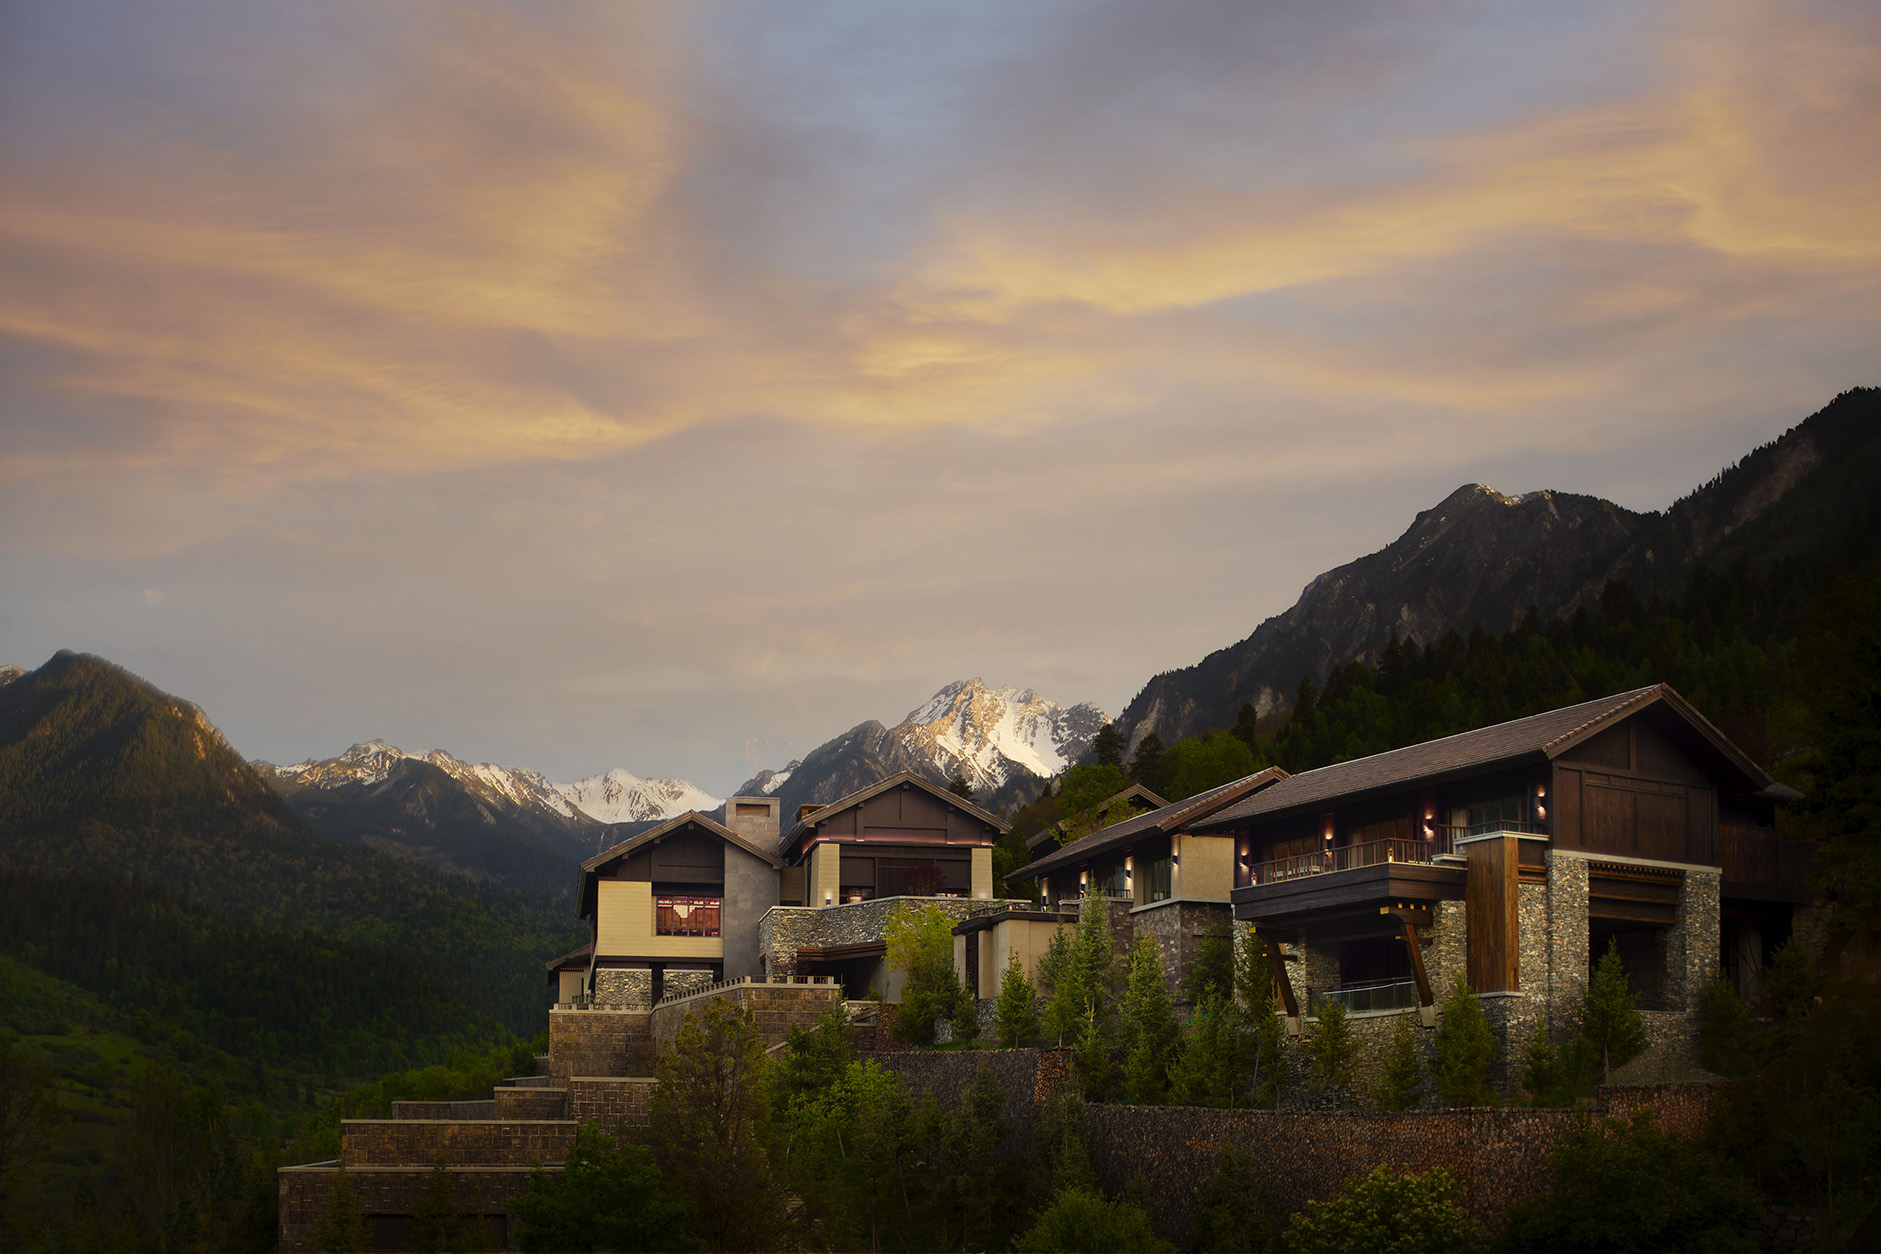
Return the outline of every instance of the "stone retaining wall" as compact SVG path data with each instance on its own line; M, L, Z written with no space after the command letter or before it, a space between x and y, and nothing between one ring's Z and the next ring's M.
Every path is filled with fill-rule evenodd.
M550 1015L550 1046L546 1074L560 1082L571 1075L649 1075L652 1071L651 1031L648 1012L593 1010L551 1010Z
M1279 1222L1311 1201L1335 1196L1346 1179L1384 1164L1400 1172L1446 1167L1464 1188L1466 1204L1478 1221L1492 1228L1509 1205L1544 1191L1552 1181L1550 1157L1557 1140L1582 1117L1630 1119L1637 1110L1652 1109L1655 1128L1691 1139L1701 1134L1709 1119L1712 1088L1701 1083L1602 1087L1594 1111L1518 1108L1330 1113L1093 1104L1087 1107L1096 1142L1096 1167L1106 1188L1126 1190L1139 1173L1148 1179L1159 1232L1186 1247L1194 1214L1220 1151L1232 1145L1248 1148L1267 1175L1270 1201ZM957 1051L859 1055L899 1074L912 1095L929 1094L943 1110L953 1110L966 1095L983 1060L1006 1095L1006 1116L1020 1135L1008 1148L1024 1151L1039 1102L1072 1086L1070 1050Z
M600 1077L575 1077L570 1080L569 1105L571 1118L582 1124L593 1123L608 1135L632 1137L649 1127L648 1102L656 1081L648 1078Z
M571 1117L568 1112L568 1090L564 1088L495 1088L491 1113L487 1118L514 1120L564 1120Z
M341 1125L341 1160L347 1168L370 1166L431 1166L441 1157L447 1166L519 1166L537 1162L562 1162L575 1137L575 1121L492 1121L342 1120Z
M766 1047L784 1043L792 1027L809 1028L831 1007L843 1003L843 988L834 984L734 984L714 994L659 1006L651 1016L651 1047L654 1058L670 1051L688 1013L702 1013L707 1006L720 999L749 1010Z
M392 1118L415 1120L488 1120L496 1117L493 1101L406 1101L391 1102Z
M281 1254L300 1254L308 1248L339 1170L334 1163L282 1168L277 1175ZM370 1215L411 1215L430 1189L432 1167L348 1167L346 1173L357 1194L362 1208ZM528 1185L532 1168L526 1166L450 1168L460 1213L508 1217L510 1201Z

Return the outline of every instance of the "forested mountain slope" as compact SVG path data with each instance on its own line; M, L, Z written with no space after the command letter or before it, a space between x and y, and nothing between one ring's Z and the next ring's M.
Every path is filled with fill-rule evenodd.
M1156 676L1131 701L1117 722L1131 750L1152 731L1165 745L1201 731L1233 725L1244 703L1265 715L1289 703L1303 675L1321 684L1346 661L1376 656L1394 634L1429 644L1451 631L1466 637L1478 625L1497 636L1514 628L1531 605L1546 623L1594 600L1610 580L1628 582L1643 596L1677 591L1700 561L1717 568L1743 557L1764 564L1829 541L1866 502L1869 489L1881 475L1881 388L1849 390L1779 439L1752 453L1662 513L1636 514L1597 498L1542 491L1511 499L1480 485L1467 485L1418 517L1402 536L1384 549L1320 575L1289 610L1261 624L1251 635L1192 666Z
M307 828L194 706L167 695L101 658L62 652L40 667L0 687L0 870L46 876L79 873L158 885L203 910L291 935L307 931L392 953L435 975L467 1008L530 1034L543 1008L540 961L577 943L575 922L566 911L518 894L450 879L374 850L337 845Z

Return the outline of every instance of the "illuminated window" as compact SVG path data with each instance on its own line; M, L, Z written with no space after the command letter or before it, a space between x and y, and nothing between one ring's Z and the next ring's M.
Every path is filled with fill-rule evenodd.
M718 937L720 933L720 899L684 896L660 896L655 898L656 935L668 936Z

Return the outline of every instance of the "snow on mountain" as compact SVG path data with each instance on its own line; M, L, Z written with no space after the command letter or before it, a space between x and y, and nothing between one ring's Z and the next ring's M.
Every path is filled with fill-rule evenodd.
M588 816L605 824L665 820L692 810L711 811L724 803L687 780L669 778L643 779L619 767L602 774L573 782L553 785L563 798Z
M766 796L773 795L788 782L792 775L802 764L801 760L795 758L781 770L763 769L741 788L738 795L747 796Z
M338 757L283 766L257 764L298 786L331 789L356 784L371 786L383 782L398 762L408 759L421 760L435 766L476 794L526 808L539 808L567 818L584 817L604 824L666 819L693 809L710 810L722 803L688 781L679 779L642 779L621 768L571 783L552 783L537 771L488 763L467 763L440 749L414 755L377 739L353 745Z
M1062 708L1031 689L989 688L980 678L948 684L891 730L911 751L933 762L944 775L962 774L977 792L995 790L1019 773L1049 778L1063 771L1087 750L1098 730L1110 720L1098 706L1088 702Z

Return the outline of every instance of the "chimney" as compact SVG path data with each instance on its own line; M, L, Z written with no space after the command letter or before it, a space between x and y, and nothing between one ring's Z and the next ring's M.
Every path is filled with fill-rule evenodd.
M731 797L726 800L726 826L741 836L764 849L775 849L781 836L780 814L781 802L777 797L756 796L752 797Z

